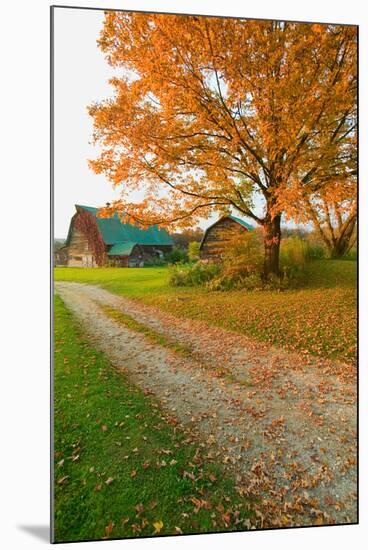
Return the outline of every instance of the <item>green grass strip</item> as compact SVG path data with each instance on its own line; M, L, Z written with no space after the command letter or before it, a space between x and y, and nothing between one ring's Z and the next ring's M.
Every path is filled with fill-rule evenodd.
M172 339L169 339L150 328L137 321L132 317L122 312L118 309L110 306L99 304L99 308L109 317L120 324L136 332L142 333L152 342L167 348L184 357L193 359L201 362L202 367L214 372L213 364L203 363L191 347L188 346ZM217 378L218 377L224 378L230 382L236 383L241 385L250 386L251 384L247 382L240 381L233 376L229 370L224 367L220 367L216 366L215 373Z
M98 306L106 315L120 324L136 332L142 333L152 342L168 348L177 353L185 357L189 357L193 354L191 348L179 342L169 339L143 324L137 321L132 317L124 313L117 308L100 304Z
M87 338L60 298L55 297L55 379L54 386L55 400L54 440L55 454L55 523L54 538L56 542L157 535L166 534L245 530L250 516L249 502L240 496L234 488L235 481L230 474L224 473L222 466L208 456L209 450L204 448L191 434L178 429L174 421L165 416L157 401L130 383L123 374L116 371L105 356L90 345Z

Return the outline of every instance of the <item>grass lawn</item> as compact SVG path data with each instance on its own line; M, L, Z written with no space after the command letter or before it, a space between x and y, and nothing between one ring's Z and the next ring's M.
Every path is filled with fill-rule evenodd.
M165 417L157 402L127 381L124 375L115 371L105 356L92 347L60 298L55 296L55 379L54 386L55 426L55 542L141 536L157 534L193 533L245 529L250 515L248 503L234 489L235 480L224 474L222 468L206 456L206 452L190 433L179 430L172 419ZM133 270L116 270L120 277L125 274L131 276ZM102 270L95 270L95 274L103 274ZM143 276L147 270L138 270Z
M178 316L202 320L288 349L311 353L321 357L336 358L345 361L354 361L356 356L356 288L357 266L355 261L323 260L315 260L307 264L304 287L299 289L281 292L271 291L264 292L258 291L209 292L204 289L169 287L167 283L168 275L167 268L122 269L116 268L85 269L81 268L55 268L55 280L76 281L99 285L112 292L141 300Z

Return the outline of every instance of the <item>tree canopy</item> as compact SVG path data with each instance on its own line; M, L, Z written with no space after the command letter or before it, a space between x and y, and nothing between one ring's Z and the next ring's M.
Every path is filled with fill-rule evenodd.
M94 139L103 148L100 156L89 163L97 173L104 173L121 191L121 199L110 206L129 214L137 223L190 227L193 222L214 212L224 213L232 209L252 219L264 228L266 259L265 271L277 272L281 214L290 217L298 216L300 200L318 192L333 180L338 188L356 173L356 158L351 153L356 135L356 26L328 25L206 17L114 12L106 12L99 45L111 65L120 69L119 76L110 80L115 92L113 98L91 105L89 111L94 121ZM133 203L129 198L130 192L138 189L145 195L141 202ZM264 212L260 213L253 205L256 194L263 200Z

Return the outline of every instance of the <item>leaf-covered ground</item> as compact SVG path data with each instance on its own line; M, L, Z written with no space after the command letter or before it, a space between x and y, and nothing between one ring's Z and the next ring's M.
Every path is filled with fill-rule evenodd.
M250 292L245 291L227 292L209 292L196 288L172 288L167 285L167 268L122 269L116 268L87 269L79 268L56 268L55 273L55 280L83 282L98 285L117 294L137 299L180 317L205 321L211 324L236 332L254 337L259 340L291 350L311 353L320 357L333 358L354 363L356 356L357 326L356 303L356 261L321 260L309 262L302 289L286 291Z
M184 320L133 300L117 296L95 286L58 282L55 288L79 319L94 342L131 381L157 397L166 413L175 420L176 426L189 427L201 443L197 446L204 450L206 459L215 459L236 475L236 492L250 503L257 516L248 519L251 527L310 525L333 523L353 523L356 519L356 373L353 365L314 357L308 354L291 353L209 324L203 321Z
M124 374L115 370L108 359L90 343L84 332L60 299L55 297L55 427L55 522L54 539L58 542L65 541L142 536L246 529L249 525L249 503L234 490L235 481L233 475L225 475L218 462L209 456L204 457L205 451L191 429L180 429L172 416L165 414L156 399L131 383Z

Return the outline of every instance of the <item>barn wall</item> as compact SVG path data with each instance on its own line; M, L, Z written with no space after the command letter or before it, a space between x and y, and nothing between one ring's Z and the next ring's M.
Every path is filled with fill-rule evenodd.
M142 247L139 245L135 245L133 248L128 260L128 266L131 267L137 267L142 266L144 259L144 253Z
M112 267L128 267L128 261L129 257L127 256L112 256L108 257L108 265Z
M225 219L221 220L213 226L208 229L201 247L200 254L200 258L204 260L215 261L221 261L225 250L228 245L232 235L248 230L236 222L226 217Z
M78 230L73 226L68 248L68 266L73 267L95 267L96 265L92 251L89 246L87 238L82 232Z
M64 247L54 252L54 265L57 266L66 266L68 261L68 254L67 249L64 245Z
M110 266L117 267L143 267L143 251L139 245L135 245L132 250L130 256L110 256L108 262Z

